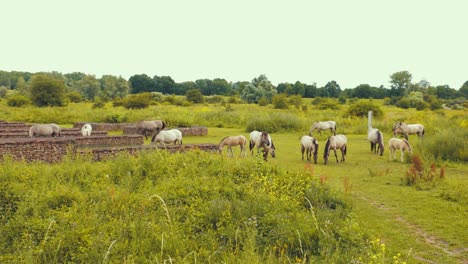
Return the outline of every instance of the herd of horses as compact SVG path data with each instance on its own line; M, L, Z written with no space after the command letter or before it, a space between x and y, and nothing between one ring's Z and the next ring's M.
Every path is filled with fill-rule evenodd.
M342 134L336 134L336 130L337 126L335 121L319 121L313 123L309 131L309 135L305 135L300 139L302 158L303 161L305 152L307 161L311 162L313 153L314 164L317 164L319 144L317 139L312 136L313 132L318 131L320 135L322 131L330 130L333 135L327 138L324 149L323 154L324 163L327 165L330 153L333 150L337 163L345 161L347 149L347 137ZM145 136L148 140L148 135L152 135L150 143L163 145L168 144L182 145L182 132L177 129L166 129L166 123L161 120L153 120L149 121L140 121L135 125L136 133ZM400 151L400 158L403 163L404 160L404 152L412 154L412 148L408 141L409 135L415 134L420 138L424 136L424 126L420 124L409 124L399 121L394 124L392 131L394 137L388 141L388 147L390 154L390 159L394 159L397 151ZM255 147L258 152L263 151L263 160L267 160L269 154L274 158L276 157L276 148L270 135L265 131L252 131L249 135L249 150L253 156ZM222 152L223 148L227 147L227 155L233 157L233 152L232 147L239 146L241 150L239 156L246 156L246 148L247 140L245 136L241 135L235 136L228 136L224 138L219 142L218 147L219 152ZM57 137L61 136L61 129L59 125L53 124L34 124L29 130L29 137L46 136L53 137ZM382 156L384 152L384 140L382 132L376 128L368 127L368 141L370 142L371 152L380 154ZM90 136L92 132L92 126L89 124L84 124L81 130L82 136ZM338 159L337 150L341 151L341 159ZM401 134L405 139L400 139L396 137Z
M323 153L324 164L328 164L330 153L333 150L335 157L337 163L345 161L347 150L347 137L342 134L336 134L336 130L337 126L335 121L319 121L313 123L309 131L309 135L303 135L300 141L301 145L302 160L304 160L304 154L305 152L307 161L311 162L313 153L314 164L317 164L319 144L317 139L312 136L313 132L318 131L320 135L322 130L330 130L333 135L327 138ZM419 139L424 136L424 126L420 124L409 124L399 121L394 124L392 131L394 137L388 141L388 146L390 154L390 159L395 159L396 152L400 150L400 158L403 163L404 160L404 153L412 154L412 148L408 141L409 134L417 134ZM253 131L250 134L249 148L252 154L255 146L257 146L257 150L263 149L263 157L266 161L269 153L275 158L275 147L270 135L266 132ZM236 146L240 146L240 152L239 156L246 156L246 145L247 139L243 135L229 136L222 139L218 145L220 153L226 145L228 149L227 155L233 157L233 152L232 147ZM380 154L382 156L384 152L384 139L383 134L379 129L375 128L369 127L368 132L368 141L370 142L371 152ZM341 151L341 158L339 159L337 154L337 150ZM400 139L396 137L401 134L406 139Z

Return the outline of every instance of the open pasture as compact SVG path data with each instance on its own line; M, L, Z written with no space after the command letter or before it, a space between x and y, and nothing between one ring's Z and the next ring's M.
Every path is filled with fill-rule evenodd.
M384 241L391 252L398 252L402 254L409 254L414 262L429 263L457 263L462 262L468 258L468 234L466 220L468 216L468 202L465 190L468 183L466 176L468 169L466 164L447 163L440 165L445 169L446 178L431 188L406 186L401 179L408 170L410 164L400 162L398 153L398 159L390 160L387 142L391 137L391 133L384 133L385 145L385 151L383 156L371 152L369 143L365 134L356 134L348 135L348 147L347 158L344 163L336 163L334 157L330 159L329 164L325 165L323 161L323 148L328 135L316 136L319 140L319 156L317 165L301 160L300 139L307 131L303 132L277 133L271 134L276 146L276 158L269 158L268 163L292 171L308 171L325 183L344 192L352 198L354 207L353 212L358 215L361 225L368 232ZM210 128L208 136L200 137L187 137L185 142L198 143L216 140L228 134L244 134L247 138L249 134L241 129ZM238 159L239 149L234 149L234 159ZM416 148L418 148L417 138L411 138ZM453 201L447 197L458 196L459 201Z

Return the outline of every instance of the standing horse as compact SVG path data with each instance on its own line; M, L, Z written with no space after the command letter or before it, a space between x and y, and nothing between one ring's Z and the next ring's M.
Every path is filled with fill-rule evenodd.
M404 153L405 151L409 153L411 156L412 151L412 147L411 146L407 140L403 140L396 138L391 138L388 143L389 147L390 157L391 160L394 159L395 153L396 155L396 150L398 150L399 149L401 153L401 160L403 163L404 159Z
M310 136L304 135L301 139L301 146L302 160L304 160L304 151L306 151L306 157L308 161L311 161L311 155L313 152L314 156L314 163L317 164L317 159L319 144L318 146L318 141L314 138Z
M50 124L36 124L32 126L29 130L29 137L42 136L48 137L52 137L61 136L61 128L56 124L52 123Z
M172 129L168 130L159 130L152 136L151 141L151 142L155 144L159 143L164 146L167 144L173 143L175 145L179 144L182 145L182 133L180 130L176 129Z
M236 146L239 145L241 150L239 156L242 156L243 153L245 158L246 154L246 148L245 150L246 144L246 139L243 135L240 135L236 136L228 136L222 139L218 145L218 148L221 154L223 147L227 146L228 151L227 155L231 154L231 157L233 157L233 153L232 146Z
M309 136L312 136L312 132L315 130L319 130L318 131L321 136L321 131L330 129L331 132L335 135L336 135L336 122L334 121L322 121L324 122L319 121L318 122L314 122L311 127L309 132Z
M344 162L347 150L347 140L346 136L345 136L341 134L334 136L330 136L327 140L324 149L324 163L327 164L330 151L330 149L333 149L336 159L337 163L339 162L338 159L336 151L338 149L340 149L342 154L341 162Z
M81 127L81 132L83 137L91 136L92 131L92 127L91 125L87 123L88 124L83 125L82 129Z
M155 120L147 121L141 120L143 121L139 121L136 125L136 133L139 134L144 135L147 140L148 138L147 132L154 133L156 133L164 129L166 126L165 122L160 120Z
M424 130L424 126L420 124L407 124L403 122L399 121L394 124L394 125L392 129L393 134L395 137L398 133L399 134L405 135L404 136L407 141L408 139L409 134L417 134L419 139L424 136L425 131Z
M368 133L368 139L371 145L371 152L377 153L380 152L380 156L382 156L384 152L384 140L382 132L375 128L371 128Z
M253 150L256 145L257 149L257 152L261 147L263 150L263 154L264 160L266 160L269 152L274 159L276 156L275 147L272 140L270 136L267 132L252 131L250 134L249 149L253 156Z

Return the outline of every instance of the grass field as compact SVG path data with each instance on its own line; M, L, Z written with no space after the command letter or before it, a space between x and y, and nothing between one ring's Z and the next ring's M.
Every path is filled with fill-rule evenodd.
M468 260L468 232L466 220L468 216L466 200L459 202L448 201L442 197L447 190L452 191L458 189L462 194L468 184L466 176L468 166L450 163L444 164L446 179L432 188L426 190L403 185L401 179L408 169L409 164L389 160L388 150L381 156L372 154L365 135L348 135L349 144L346 162L337 164L331 155L329 165L323 165L323 147L329 133L323 133L319 138L319 153L318 164L312 164L301 160L300 145L301 132L272 134L276 149L277 157L273 160L270 156L268 163L291 171L302 170L309 170L317 177L321 178L333 187L349 194L352 198L354 206L354 213L358 215L362 226L366 228L369 233L385 242L388 246L389 251L395 254L410 255L410 259L416 262L439 263L461 263ZM184 144L197 143L217 143L223 136L243 134L248 138L248 133L239 129L209 128L208 136L201 137L184 137ZM237 159L240 150L237 146L234 150ZM383 136L387 142L391 135L387 134ZM409 139L416 143L416 137ZM227 155L225 149L222 155Z

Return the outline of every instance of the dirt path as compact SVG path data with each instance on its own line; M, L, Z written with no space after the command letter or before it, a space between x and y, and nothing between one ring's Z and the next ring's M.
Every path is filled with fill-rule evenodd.
M460 259L462 264L468 264L468 259L461 259L464 253L468 252L468 248L450 249L450 244L446 241L427 232L418 226L411 223L403 217L401 215L397 215L395 218L396 221L402 224L405 228L411 232L412 236L416 237L422 241L429 245L437 248L446 254ZM385 206L367 198L361 195L356 196L362 200L366 202L370 205L380 210L387 211L391 211L391 209ZM426 259L416 255L414 255L414 258L422 262L429 263L438 263L431 260Z

